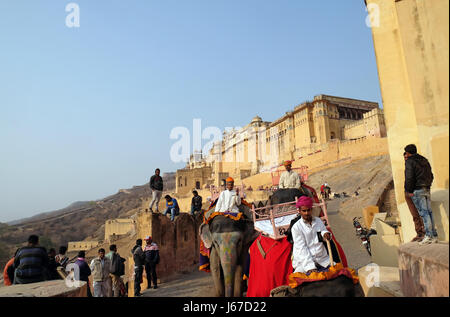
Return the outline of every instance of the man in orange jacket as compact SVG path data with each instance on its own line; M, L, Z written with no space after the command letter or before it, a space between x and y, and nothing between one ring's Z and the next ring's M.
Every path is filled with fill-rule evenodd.
M14 278L14 256L13 258L9 260L5 266L3 274L4 281L4 285L7 286L9 286L13 284Z

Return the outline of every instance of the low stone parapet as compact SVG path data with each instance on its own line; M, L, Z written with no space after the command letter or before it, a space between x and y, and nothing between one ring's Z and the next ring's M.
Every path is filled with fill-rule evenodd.
M373 263L358 269L358 275L360 279L360 284L366 298L367 297L402 297L403 295L401 291L399 269L396 267L379 266Z
M404 295L410 297L449 297L449 244L442 242L422 246L415 242L405 244L399 247L399 264L401 288Z
M86 282L80 282L79 286L73 286L71 287L67 285L65 280L54 280L52 281L48 281L36 283L26 284L22 284L7 286L0 288L0 297L87 297L87 286Z

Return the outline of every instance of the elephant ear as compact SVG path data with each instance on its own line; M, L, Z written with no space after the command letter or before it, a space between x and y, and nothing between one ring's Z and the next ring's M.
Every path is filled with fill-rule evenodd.
M211 248L212 244L212 236L208 224L203 223L199 228L199 234L206 248Z
M253 221L248 221L248 219L245 223L244 240L244 246L246 247L251 245L255 239L259 236L259 232L254 229L254 225Z

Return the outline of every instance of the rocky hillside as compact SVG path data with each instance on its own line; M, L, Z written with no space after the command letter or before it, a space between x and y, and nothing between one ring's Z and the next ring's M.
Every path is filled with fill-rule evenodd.
M115 194L104 199L83 204L77 204L52 213L47 213L38 217L34 217L14 225L4 225L0 227L0 255L10 257L16 248L25 242L30 234L35 234L39 235L43 246L57 248L62 245L66 245L70 241L75 241L84 240L87 236L103 239L104 233L104 224L106 220L123 217L131 210L140 207L143 199L148 197L150 193L147 185L142 185L126 190L122 190ZM5 257L0 260L0 265L5 261Z
M340 215L349 220L354 217L362 215L362 209L369 205L378 205L382 211L387 211L395 215L395 197L393 191L393 181L389 155L375 156L352 162L348 164L327 169L310 175L307 183L319 192L321 184L327 182L330 186L332 191L341 195L340 202ZM341 197L344 191L349 197Z

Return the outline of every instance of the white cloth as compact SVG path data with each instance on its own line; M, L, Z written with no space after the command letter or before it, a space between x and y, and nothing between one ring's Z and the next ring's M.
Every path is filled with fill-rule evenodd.
M321 219L317 217L313 217L311 225L307 223L302 219L298 220L291 229L293 240L293 258L292 262L295 273L300 272L305 273L310 270L316 269L315 263L319 263L322 267L326 267L330 265L329 257L323 243L319 241L317 232L321 233L322 237L327 233L329 233L326 228Z
M270 236L274 238L275 234L271 220L259 220L254 223L254 225L255 229L269 235ZM296 217L297 217L297 214L296 214L285 216L274 218L275 227L289 226L291 221Z
M278 187L281 189L294 188L300 188L301 184L300 177L295 171L291 170L292 171L287 171L283 172L280 178L279 185Z
M236 213L240 212L238 206L241 205L241 199L239 195L237 195L235 190L233 190L229 191L228 189L226 190L221 192L215 209L216 212L236 212Z

